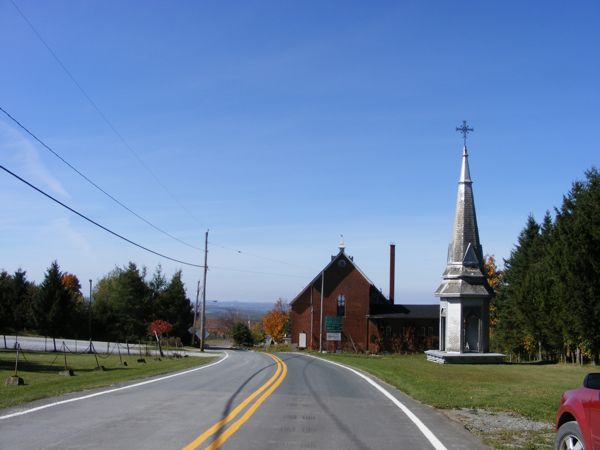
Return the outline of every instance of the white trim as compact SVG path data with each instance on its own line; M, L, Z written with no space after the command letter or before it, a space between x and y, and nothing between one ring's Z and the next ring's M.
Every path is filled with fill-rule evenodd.
M91 394L51 403L37 407L9 414L0 417L0 420L3 420L35 412L52 407L73 402L87 399L124 390L149 384L184 375L216 365L226 360L229 356L228 352L225 352L225 356L219 360L213 363L173 374L121 387L107 390Z
M401 402L388 391L379 384L367 376L354 369L342 364L325 359L316 357L312 355L304 354L303 355L338 366L350 371L361 378L365 380L395 404L417 427L436 450L447 450L445 446L442 443L424 423L411 411Z

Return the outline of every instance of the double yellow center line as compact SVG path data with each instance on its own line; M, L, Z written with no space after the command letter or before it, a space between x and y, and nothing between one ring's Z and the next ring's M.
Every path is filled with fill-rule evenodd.
M277 366L275 374L264 384L256 390L235 408L226 416L217 422L193 441L183 448L183 450L194 450L216 434L218 434L206 448L206 450L213 450L217 449L227 441L256 411L260 406L279 386L287 375L287 366L281 359L274 355L268 354L276 362ZM224 431L221 431L231 422L250 404L247 410Z

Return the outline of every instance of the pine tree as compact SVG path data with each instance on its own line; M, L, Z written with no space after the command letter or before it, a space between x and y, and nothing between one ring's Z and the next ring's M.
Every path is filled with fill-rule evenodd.
M600 173L594 168L586 172L586 180L574 182L571 191L564 197L562 206L557 216L557 254L561 257L558 261L559 275L561 283L561 296L564 300L561 318L568 327L564 331L565 341L584 352L596 362L600 348Z
M6 337L11 325L10 320L12 313L11 290L12 278L6 271L2 270L0 273L0 333L2 333L4 338L4 347L7 348Z
M109 297L111 305L113 310L119 337L129 339L145 336L147 327L152 320L152 305L150 289L144 280L146 272L143 268L141 272L134 263L130 262L126 268L119 270L117 278Z
M12 287L11 291L12 301L12 310L13 328L17 336L28 324L31 312L32 304L32 292L31 283L28 282L26 278L26 272L20 269L18 269L12 277Z
M68 335L70 330L70 321L73 308L73 302L72 297L69 291L61 282L62 274L56 261L54 261L48 269L39 290L38 294L34 303L34 313L38 329L43 335L52 337L53 341L54 351L56 351L56 337Z
M499 290L496 302L498 313L497 338L499 344L503 351L520 354L524 352L531 353L531 345L534 338L526 327L527 320L526 305L529 301L531 286L530 280L527 280L527 274L530 268L532 260L532 252L534 243L539 237L540 227L532 216L529 216L526 226L522 231L518 239L518 243L511 253L509 259L505 261L505 266L503 283Z
M183 340L189 336L188 330L193 321L193 310L190 301L186 296L185 288L181 278L181 271L177 271L159 297L158 302L158 313L161 319L165 320L173 325L171 335L178 337Z

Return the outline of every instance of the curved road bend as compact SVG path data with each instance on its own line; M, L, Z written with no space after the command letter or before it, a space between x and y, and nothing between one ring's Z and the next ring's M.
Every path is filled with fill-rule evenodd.
M188 448L261 449L433 449L432 444L409 418L389 399L364 380L348 370L317 359L297 354L280 354L275 357L260 353L228 351L229 357L219 364L172 378L4 419L8 414L54 401L81 396L77 394L0 411L0 449L177 449ZM431 408L419 404L390 387L384 386L391 394L410 409L448 449L469 449L486 448L463 428Z

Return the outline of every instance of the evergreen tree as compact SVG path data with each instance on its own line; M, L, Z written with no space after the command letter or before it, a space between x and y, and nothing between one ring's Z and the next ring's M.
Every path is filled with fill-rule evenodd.
M254 344L252 334L250 330L247 325L242 322L236 322L233 327L232 336L235 344L239 346L251 346Z
M524 304L529 303L528 297L531 293L531 286L527 274L532 264L532 252L534 243L539 236L540 227L532 216L529 216L527 224L520 234L517 245L512 251L509 259L505 261L505 266L503 282L498 292L496 304L498 311L497 340L499 345L503 351L511 353L531 352L531 347L534 338L526 328L527 317L524 313L526 308Z
M4 347L7 348L6 339L6 335L11 327L12 306L11 297L11 288L12 280L10 275L3 269L0 273L0 333L2 333L4 338Z
M48 269L35 300L34 307L35 320L39 331L45 336L49 336L53 338L54 351L56 351L56 337L70 335L70 320L74 307L72 297L69 291L61 282L62 274L56 261L54 261Z
M568 194L564 196L562 205L554 222L547 212L541 226L530 216L509 259L505 261L504 279L496 300L498 315L497 337L503 351L537 353L538 357L574 354L580 362L583 355L597 362L600 349L600 174L596 168L586 172L586 180L574 182Z
M541 256L535 267L536 277L536 284L538 288L539 303L541 306L542 313L541 317L543 333L543 344L546 351L554 358L562 353L564 344L563 335L563 322L556 319L561 317L562 309L561 299L559 289L559 276L556 261L557 257L556 250L556 227L548 211L543 220L541 228L541 233L539 242L542 249Z
M152 313L151 292L144 280L145 276L145 269L139 270L135 264L130 262L125 269L120 270L110 298L121 339L126 338L130 339L145 336L147 327L152 320Z
M13 329L17 336L30 322L32 303L32 290L31 283L28 282L26 278L26 272L20 269L18 269L12 278L11 294Z
M141 270L131 261L125 268L116 268L97 283L94 292L93 308L94 326L94 334L112 340L133 340L145 336L148 324L153 320L153 310L151 290L145 280L146 273L145 269Z
M167 280L163 272L160 264L159 263L150 281L146 284L148 285L152 312L151 316L151 320L166 320L161 307L161 298L167 286Z
M569 328L564 330L565 341L586 353L586 355L596 361L600 348L600 173L594 168L586 172L586 180L575 182L570 192L564 197L562 206L557 216L557 253L560 257L559 261L559 275L561 283L561 296L564 300L562 319Z
M181 271L177 271L173 276L167 286L161 293L158 299L156 312L160 319L166 320L173 325L171 334L183 340L189 336L188 330L193 321L193 310L190 301L186 296L185 288L181 278Z

